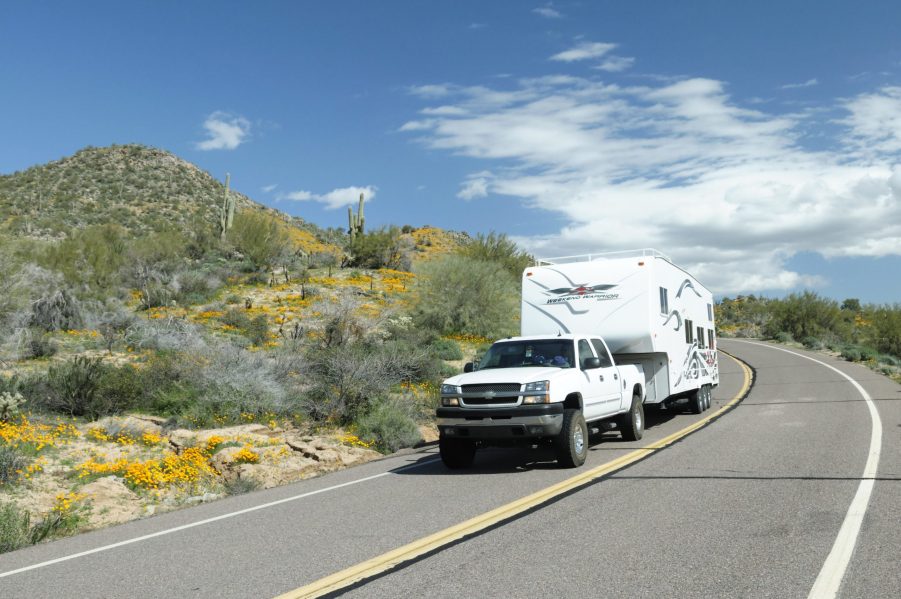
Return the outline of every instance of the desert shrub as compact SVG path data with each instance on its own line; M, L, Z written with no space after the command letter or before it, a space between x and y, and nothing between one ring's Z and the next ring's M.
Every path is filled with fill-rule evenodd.
M14 484L21 476L22 471L29 465L30 459L17 448L4 443L0 445L0 488Z
M867 316L872 325L868 335L867 343L883 353L901 357L901 305L896 305L892 307L884 306L869 309Z
M885 354L881 354L877 356L877 361L881 364L892 366L901 366L901 359L891 355Z
M254 491L260 488L261 486L260 482L253 478L244 477L225 480L224 485L224 489L228 495L239 495Z
M422 439L419 430L411 415L411 408L399 400L386 400L377 402L362 416L357 421L358 436L365 441L373 443L378 450L384 453L391 453L403 448L413 446Z
M102 397L98 396L101 380L107 369L100 359L79 356L61 365L52 365L48 370L45 383L46 395L43 399L44 406L51 410L73 416L84 416L95 418L109 413Z
M407 238L402 237L399 229L394 226L383 228L356 236L350 248L351 257L349 262L350 266L374 269L387 268L398 270L409 270L411 265L412 242Z
M441 364L439 371L440 377L443 380L462 373L462 369L453 366L448 364Z
M209 301L215 294L221 284L219 281L202 272L194 271L188 271L177 275L172 283L176 290L176 301L182 304L197 304Z
M841 350L841 357L846 360L856 362L861 360L861 353L859 348L851 346L847 346Z
M30 516L28 512L20 509L17 505L11 502L4 502L0 504L0 553L10 552L16 550L29 544L30 528Z
M414 320L420 327L433 329L443 334L466 333L494 338L515 334L518 325L519 297L517 282L500 264L471 259L463 256L452 255L423 264L415 282L415 303L413 309Z
M375 344L359 342L351 344L314 350L307 352L304 374L310 386L304 395L302 408L314 420L334 419L344 423L352 421L367 411L374 399L386 396L390 389L401 382L413 380L418 371L433 363L426 351L398 343Z
M253 345L261 346L269 339L269 325L267 317L261 314L252 319L242 333L251 341Z
M145 391L144 378L141 371L128 363L118 367L108 366L103 369L93 405L93 411L96 416L116 414L137 408L145 403Z
M58 351L58 345L55 340L41 329L37 328L32 328L22 331L22 346L21 357L24 359L37 359L53 357Z
M249 210L242 210L235 215L233 225L227 235L228 239L251 263L255 270L266 269L276 262L289 248L289 239L284 227L274 217L261 212Z
M534 260L529 254L519 249L514 242L505 235L492 231L487 235L479 234L460 248L459 253L469 259L498 264L512 276L515 281L519 282L525 268Z
M455 360L462 360L464 356L457 342L451 339L440 338L434 341L430 346L436 357L442 360L454 361Z
M817 337L822 338L835 336L847 338L849 331L847 323L837 302L824 298L810 291L806 291L800 294L792 294L780 300L771 300L767 304L771 317L764 329L765 334L773 337L780 332L787 332L795 339L804 339L808 337Z
M818 337L809 336L804 338L801 342L804 347L810 349L814 350L818 350L822 349L826 346Z
M27 324L31 327L37 328L47 331L68 330L81 328L83 321L81 303L70 293L64 289L55 292L50 295L42 297L32 304L31 314Z
M791 334L785 331L780 331L773 336L774 340L780 343L789 343L794 340Z
M222 323L236 328L242 330L246 329L250 325L251 321L246 312L240 308L229 308L219 319Z

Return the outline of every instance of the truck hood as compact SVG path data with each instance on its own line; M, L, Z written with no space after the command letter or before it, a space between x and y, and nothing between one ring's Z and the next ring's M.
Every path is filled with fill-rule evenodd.
M444 381L445 384L454 385L488 384L495 383L516 383L523 384L534 381L549 380L562 376L572 369L567 369L554 367L536 366L534 367L494 368L465 373L452 377Z

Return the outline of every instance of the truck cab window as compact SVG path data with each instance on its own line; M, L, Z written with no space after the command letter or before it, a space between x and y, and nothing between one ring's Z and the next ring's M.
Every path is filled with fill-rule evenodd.
M612 366L612 360L606 348L601 340L596 338L590 340L600 361L602 369Z
M579 363L581 368L584 362L587 358L595 357L587 340L581 338L578 343Z

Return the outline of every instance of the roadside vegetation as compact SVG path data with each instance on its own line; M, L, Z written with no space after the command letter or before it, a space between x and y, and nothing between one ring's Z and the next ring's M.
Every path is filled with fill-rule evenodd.
M778 299L759 297L753 295L722 299L717 305L716 315L719 334L724 337L757 337L790 344L794 343L812 350L830 351L849 361L859 362L901 382L901 305L882 305L864 304L853 298L838 302L808 291Z
M290 481L285 472L302 477L380 452L390 452L419 443L430 423L441 379L461 370L463 362L487 336L515 333L520 265L529 259L501 234L472 238L430 227L389 227L368 231L328 230L239 203L226 230L221 206L209 202L202 210L186 211L169 227L152 213L121 221L98 214L74 227L59 226L61 200L71 209L77 195L56 196L38 186L49 174L26 172L25 190L44 204L45 214L26 211L0 225L0 552L104 523L112 506L98 504L97 488L141 505L130 517ZM79 179L68 164L65 176L77 190ZM0 194L21 184L4 179ZM336 447L360 453L337 458ZM101 177L106 194L115 185ZM492 282L481 291L477 280ZM134 159L134 149L119 152Z

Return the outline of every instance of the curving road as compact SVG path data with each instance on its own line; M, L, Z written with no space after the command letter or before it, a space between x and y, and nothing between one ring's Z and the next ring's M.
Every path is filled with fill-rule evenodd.
M613 432L594 437L588 463L580 470L557 470L547 453L490 450L479 453L474 470L450 474L437 461L434 448L398 456L290 486L232 498L0 556L0 597L274 597L457 525L615 460L642 458L625 467L521 511L336 593L352 597L560 596L679 597L901 597L901 386L864 368L819 355L743 341L721 341L721 347L754 368L754 386L742 402L684 438L654 451L641 452L721 408L740 393L745 377L739 363L721 354L721 381L712 410L699 416L670 412L651 417L643 441L623 444Z

